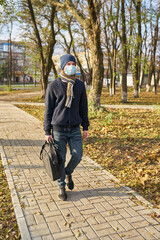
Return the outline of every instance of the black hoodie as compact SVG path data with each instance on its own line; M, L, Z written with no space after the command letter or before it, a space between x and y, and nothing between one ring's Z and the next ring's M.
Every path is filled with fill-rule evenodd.
M63 82L62 82L60 78L58 78L48 85L45 98L45 106L44 123L44 127L45 135L51 135L51 129L55 126L62 127L75 127L81 124L83 128L83 130L88 130L89 123L88 118L88 106L86 94L85 86L83 82L77 79L76 80L73 87L74 99L73 97L71 108L65 107L66 97L67 83Z

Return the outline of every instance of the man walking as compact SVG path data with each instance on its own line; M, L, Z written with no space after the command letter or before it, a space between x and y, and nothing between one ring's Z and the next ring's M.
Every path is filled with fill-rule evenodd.
M58 181L58 185L59 189L58 197L62 200L66 201L67 197L65 188L66 182L69 189L72 190L74 187L74 183L72 179L72 174L74 170L81 160L83 151L82 146L82 137L80 129L80 124L83 128L83 139L86 139L88 136L88 128L89 124L88 117L88 106L85 88L84 83L78 79L76 79L76 60L73 55L68 54L61 56L60 61L61 70L60 77L56 79L51 83L49 85L46 92L45 103L44 128L47 143L50 137L54 142L56 147L62 159L62 164L61 177ZM66 167L65 168L66 155L67 151L66 146L68 142L70 148L71 158Z

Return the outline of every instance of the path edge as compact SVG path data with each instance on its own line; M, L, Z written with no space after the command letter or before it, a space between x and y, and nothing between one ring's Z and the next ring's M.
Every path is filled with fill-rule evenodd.
M2 160L2 163L5 170L5 173L6 175L11 197L17 222L21 235L22 240L31 240L31 238L28 227L26 222L25 217L22 210L18 196L13 180L10 170L7 160L7 158L0 140L0 152Z

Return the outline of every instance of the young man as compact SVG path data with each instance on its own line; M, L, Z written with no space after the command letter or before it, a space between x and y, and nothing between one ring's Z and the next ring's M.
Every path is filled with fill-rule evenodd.
M50 83L47 89L45 100L44 129L47 143L50 137L53 140L58 151L61 156L62 160L62 166L61 177L58 181L59 190L58 197L64 201L68 198L65 189L66 182L69 189L72 190L74 187L74 183L71 175L78 164L81 161L83 149L82 148L82 138L80 128L80 124L83 128L83 139L86 139L88 136L88 128L89 124L88 117L88 106L85 88L84 83L76 78L76 62L75 57L69 54L65 54L60 59L61 73L59 78L55 79L52 83ZM66 167L65 168L66 154L66 145L68 143L70 148L71 158Z

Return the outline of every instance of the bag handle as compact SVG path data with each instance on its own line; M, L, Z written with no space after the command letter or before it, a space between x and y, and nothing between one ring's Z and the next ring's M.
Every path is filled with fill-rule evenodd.
M50 148L54 147L54 143L50 137L48 141L48 143L46 140L42 147L40 153L40 160L42 160L42 154L43 150L47 143L48 145L49 143Z
M48 140L48 141L50 145L54 145L54 143L50 137Z
M47 143L48 142L45 142L42 147L40 153L40 160L42 160L42 153L44 148Z

